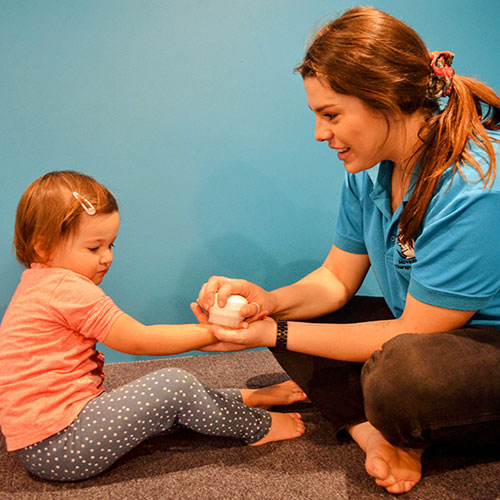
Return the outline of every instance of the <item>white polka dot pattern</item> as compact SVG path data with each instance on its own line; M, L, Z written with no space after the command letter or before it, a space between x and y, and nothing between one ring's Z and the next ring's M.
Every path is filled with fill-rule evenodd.
M178 368L167 368L147 375L110 392L106 392L89 402L77 418L69 427L46 439L16 452L28 471L34 475L48 480L67 481L86 479L101 473L127 452L149 437L174 430L180 426L208 435L235 437L246 443L256 442L267 434L271 425L271 417L267 411L246 406L241 401L241 392L237 389L212 389L206 386L190 373Z

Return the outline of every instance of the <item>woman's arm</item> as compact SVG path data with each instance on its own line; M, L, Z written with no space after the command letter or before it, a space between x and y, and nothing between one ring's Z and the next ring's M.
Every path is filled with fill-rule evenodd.
M261 312L282 319L307 319L320 316L337 310L349 301L359 288L369 268L369 261L368 256L349 253L332 246L330 252L322 266L295 283L269 292L246 280L232 279L213 275L201 288L197 304L207 312L212 305L217 292L219 306L224 306L228 297L233 294L239 294L247 298L249 304L240 310L243 316L252 320L259 319L262 315L256 316L260 307ZM201 309L194 304L192 308L199 321L203 322L204 317Z
M288 350L346 361L364 362L387 341L398 335L405 333L414 333L421 334L450 331L461 327L472 317L475 311L463 311L447 309L426 304L408 295L404 312L400 318L391 320L346 324L322 324L298 322L288 322ZM248 328L232 331L219 328L214 333L220 341L217 350L224 350L224 342L228 343L228 351L234 349L229 343L243 345L247 348L256 347L274 347L276 343L277 328L274 319L268 319L250 324Z
M308 319L318 317L336 311L346 304L354 295L361 285L368 271L370 265L368 256L346 252L333 245L325 261L322 266L292 285L280 288L270 292L274 306L269 312L274 317L278 319Z
M296 322L289 323L288 332L288 346L290 350L341 360L363 362L369 358L373 352L380 349L384 343L396 336L405 333L415 333L420 334L444 332L460 328L471 318L475 311L461 311L442 308L423 303L407 294L406 304L403 314L398 319L347 324L320 324L311 329L311 324Z
M103 342L103 344L115 350L134 355L165 355L176 354L200 348L217 341L212 332L213 326L202 324L158 325L146 326L124 313L117 318Z

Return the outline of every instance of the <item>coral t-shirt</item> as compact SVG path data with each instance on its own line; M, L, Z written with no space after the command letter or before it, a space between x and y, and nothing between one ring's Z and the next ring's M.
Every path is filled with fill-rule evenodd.
M105 339L113 323L122 312L101 288L85 277L69 270L36 266L25 271L0 325L0 425L5 438L8 451L20 449L52 436L72 423L87 403L104 391L103 356L95 348L97 342Z

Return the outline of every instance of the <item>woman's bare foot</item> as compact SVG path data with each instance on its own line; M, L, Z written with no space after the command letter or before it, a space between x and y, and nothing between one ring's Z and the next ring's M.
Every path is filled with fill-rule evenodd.
M252 446L259 446L271 442L291 439L299 437L305 432L305 426L299 413L287 413L269 412L271 416L271 427L268 433L263 438L256 442L249 445Z
M257 389L240 389L242 396L242 402L248 406L266 409L272 406L279 405L288 405L305 400L307 396L297 384L293 380L289 380L282 383Z
M375 478L376 484L383 487L389 492L394 494L405 493L411 490L421 479L421 457L424 450L405 448L399 448L392 445L383 437L381 433L367 421L349 428L349 432L353 438L366 453L365 467L368 473Z

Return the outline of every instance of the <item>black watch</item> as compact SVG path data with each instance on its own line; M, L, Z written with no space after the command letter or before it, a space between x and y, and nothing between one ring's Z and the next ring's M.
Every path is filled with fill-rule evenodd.
M288 325L288 322L283 320L277 320L277 333L276 344L274 348L274 352L283 352L287 350Z

